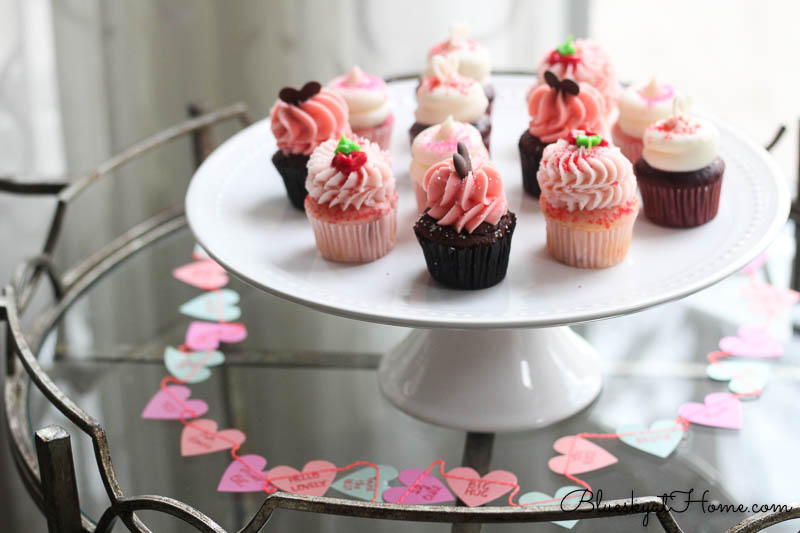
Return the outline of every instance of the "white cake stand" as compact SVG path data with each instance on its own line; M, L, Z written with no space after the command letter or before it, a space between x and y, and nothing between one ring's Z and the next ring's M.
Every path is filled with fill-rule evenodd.
M717 120L721 133L721 154L727 164L719 213L715 220L695 230L670 230L651 225L642 215L636 223L631 251L623 263L607 270L582 270L558 264L546 252L544 222L536 201L523 193L517 143L528 122L524 94L533 81L532 76L495 76L496 97L493 110L492 157L504 178L510 209L518 215L507 278L496 287L479 291L461 291L445 288L431 280L412 228L417 212L408 177L410 157L407 129L413 121L415 79L391 83L396 118L392 154L400 197L398 246L389 255L370 264L354 266L328 262L316 251L312 231L303 213L290 206L280 178L270 161L276 146L266 119L239 133L217 149L198 170L186 195L188 221L199 243L225 268L255 287L325 312L367 321L419 328L383 359L378 375L383 394L401 410L433 423L473 431L523 430L551 424L580 411L597 397L602 385L601 363L595 350L567 325L630 313L689 295L739 270L766 248L788 218L789 194L782 172L762 148Z

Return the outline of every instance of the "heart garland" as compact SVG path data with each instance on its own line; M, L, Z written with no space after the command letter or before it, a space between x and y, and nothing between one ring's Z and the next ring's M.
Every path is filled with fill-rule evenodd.
M484 505L508 494L508 505L542 507L558 503L591 487L574 475L602 469L619 461L615 456L588 439L616 439L643 452L664 459L676 449L691 424L739 430L742 424L741 397L759 397L766 384L770 367L762 363L720 360L729 356L770 358L783 356L783 346L766 331L774 314L800 300L800 294L758 282L754 277L765 261L761 256L741 271L750 277L751 287L744 292L769 319L765 327L743 326L732 336L719 340L720 351L708 353L707 375L710 379L728 382L730 393L710 393L702 403L688 402L680 406L678 419L655 420L650 426L632 424L617 426L616 433L602 434L581 433L559 438L552 447L561 454L548 460L548 468L579 484L557 488L553 496L537 491L523 493L515 504L513 500L520 488L512 471L496 470L482 476L470 467L458 467L444 473L444 461L435 461L425 470L410 468L399 473L394 467L359 460L341 468L326 460L311 460L300 470L282 465L265 472L266 458L253 454L239 456L237 452L247 436L237 429L219 430L215 420L197 418L209 412L208 403L199 399L191 399L191 390L184 384L201 382L210 376L210 367L224 363L224 355L216 350L220 343L241 342L248 335L244 324L229 322L240 317L239 294L229 289L222 289L228 282L228 275L196 244L192 256L196 261L173 270L174 278L208 291L180 306L181 313L203 320L191 322L186 334L186 344L179 349L165 348L165 364L172 375L163 378L160 389L148 402L141 414L142 419L180 420L184 426L181 438L181 454L186 457L230 449L233 460L223 474L218 485L219 492L272 492L279 490L301 494L321 496L330 488L360 500L424 505L453 501L456 497L469 507ZM298 91L284 93L295 106L319 92L318 84L311 82ZM548 71L544 78L551 87L573 95L572 80L560 80ZM552 522L570 530L578 520ZM449 488L431 473L436 465ZM349 472L337 480L339 472ZM400 485L390 485L396 478Z

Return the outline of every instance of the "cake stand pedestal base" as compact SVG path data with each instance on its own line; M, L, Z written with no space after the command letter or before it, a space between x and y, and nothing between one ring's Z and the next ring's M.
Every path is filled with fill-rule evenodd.
M486 330L416 329L383 359L377 373L382 392L393 404L406 413L434 424L476 432L518 431L546 426L567 418L589 405L598 395L602 387L602 369L598 354L592 346L568 327Z

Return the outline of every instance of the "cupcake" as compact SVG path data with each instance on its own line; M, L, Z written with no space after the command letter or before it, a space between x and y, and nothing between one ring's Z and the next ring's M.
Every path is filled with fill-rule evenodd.
M718 211L725 163L718 155L718 132L715 126L706 120L684 115L661 120L651 125L644 132L642 155L633 168L641 191L645 216L653 222L662 226L684 228L699 226L713 219Z
M305 200L305 209L314 233L317 247L325 259L346 263L367 263L386 255L395 246L397 222L397 197L390 157L375 144L363 139L351 140L343 136L339 140L333 139L324 142L314 150L309 160L306 187L308 194Z
M600 131L603 125L605 100L598 90L585 83L577 83L570 79L559 80L553 72L548 71L543 74L546 84L535 86L528 94L528 109L531 119L529 127L521 136L518 144L522 169L523 186L526 192L538 198L540 193L537 175L543 152L546 146L559 140L568 138L572 130Z
M347 104L341 96L329 90L321 88L319 82L307 82L300 91L289 87L283 88L279 94L279 98L270 111L271 128L277 142L278 149L271 160L282 177L292 205L302 210L306 193L305 185L309 157L313 150L326 140L350 133Z
M668 117L678 112L684 112L688 110L688 103L686 99L679 97L672 85L668 84L660 84L654 76L649 83L630 86L622 94L619 99L619 117L612 130L612 139L626 157L634 164L640 157L642 149L642 138L646 129L650 124Z
M449 39L436 44L428 51L424 78L433 75L432 58L437 55L458 57L458 73L475 80L480 83L483 88L488 100L487 112L491 113L491 107L494 97L494 89L491 83L491 54L486 46L469 37L470 29L469 25L465 23L453 23L450 29L450 35Z
M572 41L572 37L568 37L566 42L547 52L540 61L537 67L537 75L540 83L544 83L543 74L549 70L555 73L559 79L570 78L579 83L588 83L601 92L606 102L606 122L610 123L617 108L617 98L619 89L614 68L605 50L598 44L589 40L582 40Z
M433 74L424 79L417 92L418 106L415 112L415 122L409 130L411 143L424 128L440 123L451 115L455 121L471 123L481 133L484 145L489 149L489 138L491 131L491 122L487 113L488 101L480 83L457 72L458 56L435 56L431 59Z
M440 283L459 289L482 289L499 283L506 275L512 238L517 218L508 210L501 177L496 169L488 160L472 163L465 145L459 141L457 151L452 158L433 165L425 174L423 186L427 196L427 208L414 225L414 230L423 252L430 275Z
M394 117L388 91L386 84L380 77L364 73L358 66L354 66L346 75L334 79L328 84L328 88L344 97L349 109L349 122L354 136L365 138L372 142L377 144L384 150L389 150Z
M451 158L456 151L457 143L462 141L476 164L488 158L488 152L483 144L481 135L475 127L466 123L453 121L452 116L448 116L442 123L425 129L417 135L412 144L412 159L410 167L410 178L414 188L419 212L424 211L427 201L427 196L423 188L423 179L428 169L436 163Z
M545 218L547 249L556 260L571 266L596 269L610 267L622 261L628 252L634 223L639 209L639 204L632 165L615 146L610 145L600 135L576 130L570 136L568 140L560 140L545 148L538 174L538 179L541 189L540 205Z

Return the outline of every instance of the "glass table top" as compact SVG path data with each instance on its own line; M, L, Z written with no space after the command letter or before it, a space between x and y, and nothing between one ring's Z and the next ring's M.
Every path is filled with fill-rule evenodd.
M323 314L260 292L232 279L228 287L241 294L242 319L250 333L244 342L220 347L227 359L204 382L191 385L192 395L209 402L209 415L223 427L239 429L248 435L240 454L254 453L268 458L267 468L285 464L299 468L312 459L326 459L339 466L362 460L405 468L426 468L433 460L444 459L448 469L462 465L466 433L415 420L394 408L380 395L375 374L381 355L406 336L408 329L359 322ZM43 344L39 361L67 396L100 421L108 434L115 470L126 495L156 494L176 498L199 509L230 531L242 527L263 502L263 493L232 494L216 492L221 475L231 461L228 452L180 457L180 422L140 419L141 412L165 375L164 348L181 344L191 319L178 313L178 307L201 291L174 279L170 270L189 261L194 240L186 228L142 249L102 278L70 307ZM739 295L746 278L739 274L693 297L635 314L576 327L604 356L606 379L600 398L578 415L556 425L533 431L495 435L490 468L514 471L522 490L551 493L570 482L547 468L557 438L582 432L606 433L623 424L649 424L657 419L674 418L680 405L728 388L706 377L706 355L724 337L752 318ZM614 465L579 476L601 491L605 500L692 490L696 498L708 489L708 500L746 505L786 503L797 500L800 464L794 456L800 429L794 406L800 378L800 343L791 338L788 314L777 317L774 326L786 343L786 356L772 362L770 381L761 399L743 402L744 422L741 431L692 426L675 452L665 460L646 454L613 439L597 443L619 459ZM81 502L85 515L96 521L108 503L95 466L91 442L63 417L32 386L29 401L31 431L55 422L72 433ZM263 531L450 531L451 525L370 520L277 510ZM723 531L748 515L737 512L704 513L698 504L673 515L686 531ZM643 515L580 521L574 531L643 531ZM190 527L164 515L144 512L139 516L156 531L190 531ZM546 524L485 525L482 531L564 531L561 526ZM769 531L797 531L797 524L788 522ZM648 530L661 531L652 515ZM678 494L674 509L683 508Z

